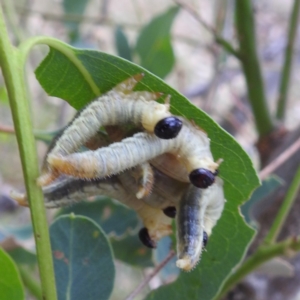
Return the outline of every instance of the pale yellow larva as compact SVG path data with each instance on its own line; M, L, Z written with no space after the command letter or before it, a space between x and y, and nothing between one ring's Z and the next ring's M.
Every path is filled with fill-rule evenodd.
M51 153L48 156L48 163L56 172L80 178L90 179L95 178L102 178L116 174L128 169L144 163L164 153L170 153L174 154L186 169L189 174L198 169L202 169L209 170L212 174L216 172L219 164L214 162L210 149L210 141L205 133L197 129L188 122L183 120L183 126L177 137L169 140L161 139L152 134L143 132L135 134L134 136L127 138L118 143L114 143L107 147L101 148L95 151L89 151L81 153L74 153L67 156L61 156Z
M161 120L172 115L169 113L169 103L161 104L155 101L162 94L147 92L131 92L138 81L142 79L143 75L139 74L124 81L108 92L92 102L83 109L79 111L71 123L67 126L56 140L48 155L60 155L64 156L74 152L96 134L101 126L110 125L133 123L138 126L142 126L147 132L153 132L156 124ZM48 184L58 176L46 163L42 176L37 181L39 185L43 186Z

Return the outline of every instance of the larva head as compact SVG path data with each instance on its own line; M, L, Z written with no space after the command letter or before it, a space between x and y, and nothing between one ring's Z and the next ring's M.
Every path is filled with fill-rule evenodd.
M162 139L172 139L176 137L180 131L182 127L182 121L176 117L172 116L168 117L167 117L161 120L155 125L154 132L156 136Z
M189 176L190 182L195 186L203 189L207 188L213 184L215 180L215 173L214 173L207 169L203 168L199 168L194 170L189 174Z
M153 133L157 124L162 120L166 118L171 117L171 115L169 111L169 104L163 104L154 101L148 102L147 101L147 106L143 109L141 121L143 128L149 132Z

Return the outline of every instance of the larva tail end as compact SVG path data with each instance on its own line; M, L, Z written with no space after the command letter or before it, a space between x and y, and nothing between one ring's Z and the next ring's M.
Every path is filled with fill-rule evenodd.
M176 266L181 269L185 271L190 271L194 266L191 262L190 258L188 257L184 257L182 258L177 260L176 262Z
M17 192L15 191L11 191L10 193L10 197L16 201L20 206L23 206L28 207L29 205L27 201L27 197L26 194Z
M156 100L163 96L165 94L161 92L154 92L153 95L154 100Z
M131 77L136 81L137 82L138 82L142 80L144 78L145 74L144 73L141 73L137 74Z
M36 182L38 186L42 187L50 184L57 178L59 174L54 173L50 172L49 172L47 173L46 173L37 178Z
M97 178L97 168L96 170L97 164L97 160L93 157L81 157L79 164L77 155L76 157L77 153L66 156L49 155L47 160L49 165L54 169L57 174L63 174L79 178L86 179L92 179Z

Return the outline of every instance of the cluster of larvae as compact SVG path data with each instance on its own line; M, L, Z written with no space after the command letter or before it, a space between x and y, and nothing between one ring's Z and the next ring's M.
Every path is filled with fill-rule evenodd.
M105 195L115 199L135 210L145 225L139 232L141 243L154 249L158 240L171 233L172 217L177 219L177 251L178 259L175 265L184 270L191 270L199 260L202 251L215 224L220 217L224 207L223 181L217 176L219 163L214 161L210 149L210 142L205 132L187 120L172 115L169 111L169 97L163 105L155 101L163 94L143 91L132 91L136 84L143 78L143 74L139 74L126 80L79 111L70 124L54 139L45 158L42 173L37 182L43 189L46 207L50 208L63 206L96 195ZM12 196L21 204L27 205L26 195L13 192ZM83 146L90 150L82 152L75 152ZM103 127L107 133L100 131Z

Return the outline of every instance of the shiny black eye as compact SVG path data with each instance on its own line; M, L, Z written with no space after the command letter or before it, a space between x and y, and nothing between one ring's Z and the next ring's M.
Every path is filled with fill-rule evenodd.
M210 171L206 169L202 168L200 168L192 171L189 176L190 182L195 186L199 188L206 188L210 186L214 183L215 179L215 178L214 174Z
M208 236L205 230L203 233L203 248L206 247L206 246L208 242Z
M154 129L154 132L156 136L162 139L172 139L176 137L180 131L182 127L182 122L181 120L177 118L172 116L173 117L168 117L161 120L157 123Z
M167 208L163 209L164 214L169 217L171 218L175 218L176 214L176 208L171 206L169 207L165 207Z
M152 240L149 235L148 229L144 227L140 230L138 235L140 240L146 247L151 248L156 248L156 244L155 241Z

